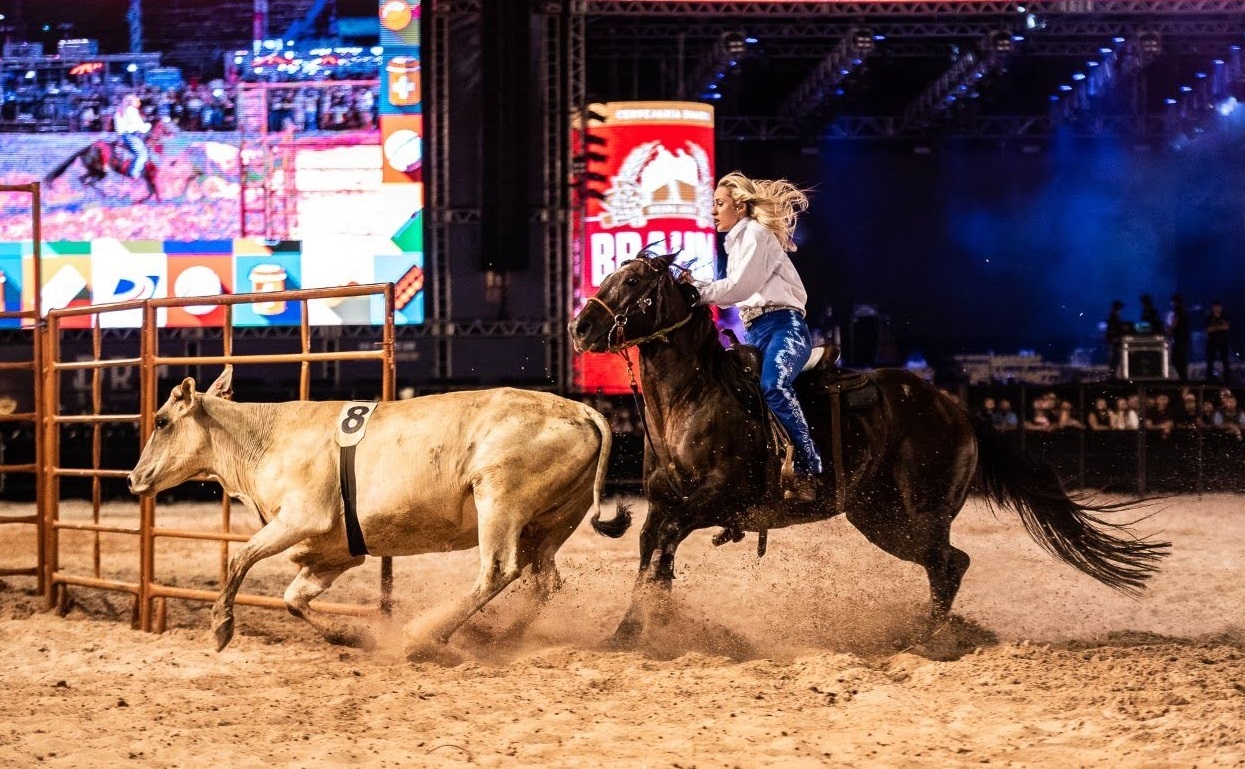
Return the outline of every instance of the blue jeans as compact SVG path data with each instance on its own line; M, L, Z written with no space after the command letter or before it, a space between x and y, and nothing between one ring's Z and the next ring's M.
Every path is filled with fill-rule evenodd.
M142 177L143 170L148 160L148 151L140 135L132 133L128 133L121 136L123 142L126 146L134 155L134 160L129 174L132 178L137 179Z
M763 362L761 376L761 384L767 404L784 427L793 442L795 450L795 469L798 474L820 474L823 470L822 462L816 447L811 438L808 425L794 390L794 381L810 357L812 345L811 335L803 316L795 310L778 310L760 316L745 328L746 342L760 349Z

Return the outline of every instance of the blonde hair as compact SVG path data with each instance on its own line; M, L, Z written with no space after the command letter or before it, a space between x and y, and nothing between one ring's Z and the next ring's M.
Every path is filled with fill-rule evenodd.
M792 252L798 250L793 238L798 215L807 209L809 204L806 192L784 179L774 180L753 180L738 172L732 172L722 177L717 186L726 189L734 202L744 207L746 215L756 220L774 234L785 251Z

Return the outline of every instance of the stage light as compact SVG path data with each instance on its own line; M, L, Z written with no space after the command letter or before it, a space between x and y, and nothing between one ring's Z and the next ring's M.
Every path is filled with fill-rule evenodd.
M131 63L126 66L126 71L130 73L134 73L138 71L138 67L135 63Z
M1171 97L1164 99L1165 104L1169 106L1174 106L1178 103L1176 99Z
M745 37L745 43L750 44L755 44L759 42L757 38L749 36L750 37Z
M1008 31L1004 30L1001 30L990 33L990 45L995 52L1004 53L1012 52L1014 45L1013 35Z
M1235 97L1230 96L1221 102L1215 107L1221 116L1227 117L1233 114L1239 106L1239 102Z
M1072 74L1072 79L1075 81L1080 81L1084 80L1087 76L1083 73L1077 72Z
M1066 84L1062 84L1059 86L1059 90L1065 92L1069 92L1073 90L1073 86Z
M723 34L721 41L728 55L736 58L741 56L745 53L747 42L743 35L737 32L728 32Z
M1138 45L1143 55L1151 56L1158 55L1162 50L1162 43L1161 38L1157 32L1148 31L1140 34L1138 38Z
M857 52L867 55L873 51L876 45L874 33L871 29L864 28L860 28L852 31L852 45Z
M370 48L370 54L377 56L383 55L384 50L382 46L374 46Z

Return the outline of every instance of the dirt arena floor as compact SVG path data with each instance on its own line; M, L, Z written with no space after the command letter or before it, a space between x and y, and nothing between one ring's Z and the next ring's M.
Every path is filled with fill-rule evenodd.
M490 645L486 632L506 621L505 595L450 644L457 661L408 663L396 643L371 653L331 646L285 612L239 606L236 639L222 654L213 650L207 604L170 601L168 632L159 636L130 630L130 596L78 588L68 617L44 612L28 578L5 578L0 593L0 767L190 766L549 766L708 767L917 766L1188 767L1245 766L1245 497L1169 498L1142 527L1174 542L1173 553L1141 601L1121 596L1055 561L1029 540L1017 519L972 502L956 522L952 540L974 558L956 606L958 621L920 644L927 589L924 573L875 549L842 519L771 533L769 554L757 561L754 538L716 549L701 531L679 550L676 617L635 651L613 652L604 644L626 607L635 566L637 527L618 542L595 536L586 525L570 539L559 560L566 585L520 645ZM468 586L476 569L473 551L396 560L398 616L407 616ZM165 540L157 555L157 575L166 584L216 589L219 545ZM131 578L138 568L135 539L114 535L103 539L103 573ZM243 590L279 596L295 570L281 555L254 569ZM325 599L363 602L377 594L375 563L342 577ZM0 566L26 565L33 547L32 526L1 529ZM218 505L161 507L161 525L211 527ZM65 533L65 566L87 574L93 561L90 535ZM107 508L109 521L133 520L128 505ZM239 531L255 524L238 508ZM85 514L68 504L67 518Z

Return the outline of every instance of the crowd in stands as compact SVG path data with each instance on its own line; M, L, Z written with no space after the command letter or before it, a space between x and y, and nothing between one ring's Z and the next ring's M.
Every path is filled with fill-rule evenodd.
M1082 415L1070 399L1062 399L1053 391L1046 391L1033 399L1023 420L1008 398L984 397L976 413L1002 431L1021 429L1042 432L1066 430L1154 430L1165 436L1176 430L1192 430L1197 429L1222 431L1240 438L1245 434L1245 414L1235 393L1229 388L1200 390L1184 387L1170 393L1162 390L1147 391L1144 397L1139 393L1117 396L1098 395Z
M21 105L8 107L5 122L17 131L21 127L14 118L22 111L72 132L112 132L114 110L127 93L137 93L142 103L142 113L147 120L167 119L184 131L231 131L237 128L237 87L216 81L210 84L194 83L177 88L164 89L146 86L131 90L105 89L101 86L87 86L69 92L26 94ZM273 89L268 92L268 131L291 129L297 131L370 129L377 127L378 101L374 88L359 86L300 87L295 84L288 88Z

